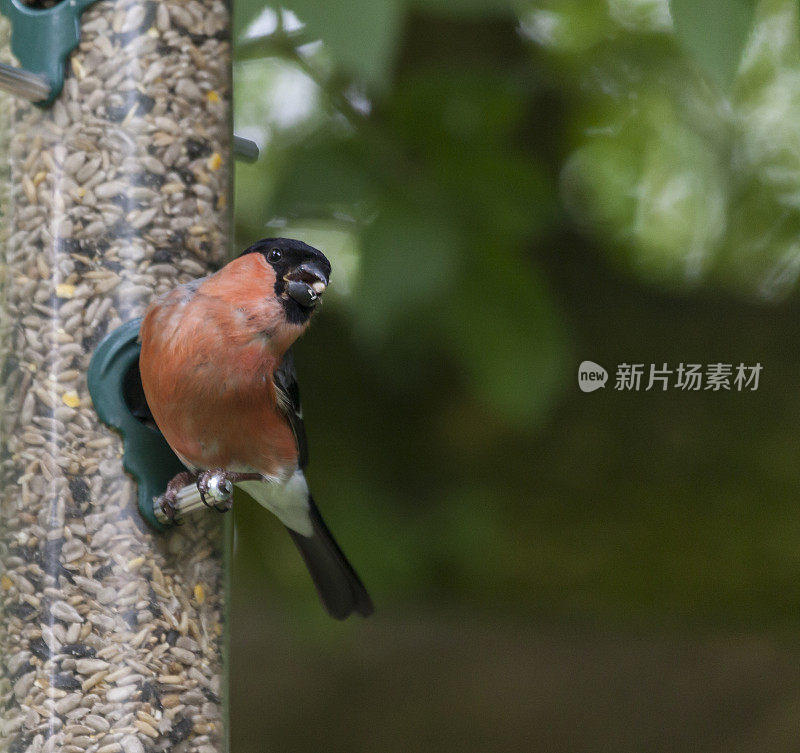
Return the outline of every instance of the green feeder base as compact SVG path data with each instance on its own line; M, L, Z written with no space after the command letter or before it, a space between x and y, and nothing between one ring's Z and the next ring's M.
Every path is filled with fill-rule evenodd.
M168 528L156 519L153 509L153 500L164 492L171 478L185 469L158 429L141 420L149 414L141 387L138 364L140 349L138 337L141 320L137 319L126 323L106 336L97 348L90 363L88 374L88 387L95 408L101 420L121 434L124 447L123 466L138 482L138 503L140 512L149 525L160 532Z

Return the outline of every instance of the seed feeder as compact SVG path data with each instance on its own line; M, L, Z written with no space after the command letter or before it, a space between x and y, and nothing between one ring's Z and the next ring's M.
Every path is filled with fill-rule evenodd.
M181 283L216 270L228 257L231 137L229 5L221 0L66 0L46 10L27 7L18 0L0 0L0 89L11 94L0 94L0 428L2 435L0 465L0 750L40 753L60 751L214 753L227 750L227 722L224 704L225 581L223 515L187 513L197 504L191 487L179 493L182 526L169 526L153 504L180 465L148 418L144 401L137 392L137 321L152 298ZM224 478L219 480L217 504L225 504Z

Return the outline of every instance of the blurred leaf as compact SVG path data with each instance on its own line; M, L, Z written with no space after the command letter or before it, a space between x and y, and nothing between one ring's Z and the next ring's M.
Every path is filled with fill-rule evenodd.
M322 143L293 151L287 165L277 182L275 196L271 208L274 213L290 216L327 217L339 212L354 213L358 208L374 204L376 191L366 170L362 169L360 155L346 142L337 141Z
M267 218L266 209L272 187L271 175L265 171L263 165L257 163L256 165L238 164L235 171L235 201L237 234L246 236L248 243L253 241L262 236L262 229Z
M735 76L746 40L751 29L754 9L754 0L670 0L670 8L677 36L682 45L694 56L724 90L728 90Z
M234 0L233 7L233 37L234 41L239 40L247 28L266 7L271 7L270 4L261 0Z
M525 426L540 420L546 408L552 404L554 395L566 385L566 338L561 320L544 281L527 260L519 259L501 249L494 249L484 255L480 267L475 263L467 280L454 291L454 304L451 308L450 334L462 356L462 365L470 376L475 392L506 420L515 425Z
M456 69L437 67L416 72L397 83L389 117L417 164L424 164L427 175L443 197L454 204L454 214L460 214L463 222L474 234L476 226L488 230L491 237L501 235L512 244L536 234L554 214L553 190L540 163L529 153L518 147L529 113L529 83L493 67Z
M636 206L636 186L639 176L637 169L638 157L629 144L607 139L596 139L579 148L569 157L562 170L560 180L562 198L576 223L607 232L618 233L630 227L634 219Z
M794 88L791 78L800 65L800 20L797 1L792 0L771 0L758 3L755 13L754 31L748 43L737 77L736 95L747 106L760 105L760 109L767 109L763 105L771 104L772 116L776 118L784 116L783 108L791 105L794 97L784 97L784 103L775 96L768 96L773 86L779 83L781 88L790 91Z
M403 7L400 0L337 0L333 2L318 2L314 0L295 0L280 6L294 12L304 25L310 36L322 39L327 50L342 69L374 85L380 86L386 83L398 43L402 22ZM277 7L262 0L237 0L235 16L243 20L237 24L237 34L241 34L265 7Z
M696 282L709 268L726 229L729 176L719 155L706 142L678 123L653 140L644 154L639 184L636 191L637 209L632 231L643 252L634 260L644 277L668 280L672 278L684 282Z
M541 46L557 52L580 54L589 50L607 37L613 25L610 20L606 2L587 2L583 0L547 0L543 2L538 2L521 15L520 30L522 34Z
M513 0L410 0L409 5L413 8L417 8L428 12L439 13L462 18L494 16L516 16L522 4Z
M472 66L465 68L428 68L403 77L396 86L390 103L392 123L413 148L435 152L445 145L481 147L506 141L508 137L520 129L527 114L527 91L525 83L497 69L478 68Z
M514 246L540 236L553 220L557 208L554 189L543 168L528 155L511 150L477 150L467 153L463 150L442 149L433 168L437 181L448 187L471 232L479 232L485 236L484 244L491 246L497 242L507 246Z
M431 207L397 201L387 204L363 233L362 242L364 253L361 279L358 288L358 326L362 333L373 337L382 336L393 319L424 305L431 305L436 310L449 296L461 266L460 249L464 246L460 231L446 214Z
M609 15L617 24L630 31L665 33L671 32L673 24L670 16L668 3L664 0L608 0Z

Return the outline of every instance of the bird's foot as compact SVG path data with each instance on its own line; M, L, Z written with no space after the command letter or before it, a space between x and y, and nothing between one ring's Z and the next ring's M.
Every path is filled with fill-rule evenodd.
M204 471L197 478L196 482L202 503L208 507L212 507L219 512L227 512L232 508L233 494L233 481L231 477L237 475L228 473L223 469L218 468ZM211 503L208 498L212 499Z
M233 500L233 485L241 481L252 480L259 480L263 478L261 474L232 472L217 468L207 470L199 475L197 479L197 487L203 504L220 512L227 512L232 508ZM208 502L207 496L212 499L213 503Z
M161 510L171 523L176 525L180 525L176 518L177 509L175 503L179 491L186 486L196 480L197 475L188 471L184 471L177 474L169 481L165 492L160 499Z

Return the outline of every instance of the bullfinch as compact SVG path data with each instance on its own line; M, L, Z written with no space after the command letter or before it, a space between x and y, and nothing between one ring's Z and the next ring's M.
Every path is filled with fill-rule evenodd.
M195 480L202 496L212 475L221 473L278 517L287 528L307 566L325 608L334 618L343 619L355 612L368 617L374 609L366 589L327 528L311 496L304 473L309 458L291 345L305 330L330 280L331 264L320 251L300 241L273 237L257 242L213 275L181 285L150 304L141 326L140 373L145 396L157 426L188 470L171 481L163 502L167 514L179 488Z

